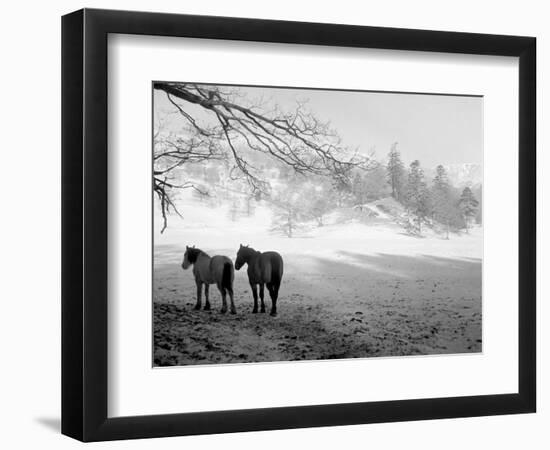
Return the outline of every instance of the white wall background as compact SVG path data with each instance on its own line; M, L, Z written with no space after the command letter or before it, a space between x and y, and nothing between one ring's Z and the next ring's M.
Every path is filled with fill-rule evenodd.
M415 1L356 2L345 0L326 2L279 0L275 2L206 0L195 2L124 0L100 1L90 0L84 3L64 1L51 2L23 1L4 3L1 17L1 87L0 104L2 131L2 150L0 246L2 270L0 328L1 361L0 382L0 442L4 448L72 448L82 445L59 434L60 400L60 15L82 7L151 10L166 12L312 21L537 36L538 42L539 254L548 242L540 232L550 225L549 208L542 209L550 184L541 180L544 169L550 170L550 157L542 151L550 132L545 127L544 105L549 103L548 92L550 64L550 31L545 3L534 1L464 1L459 2ZM549 285L539 283L539 411L536 415L508 416L266 432L135 441L96 444L94 448L149 448L153 445L163 448L201 448L248 449L295 448L306 445L321 448L368 446L372 448L445 449L483 448L515 449L521 446L536 449L549 446L550 392L543 380L550 374L547 346L550 342L549 327L543 328L550 309L542 300ZM539 275L546 271L550 247L546 245L546 255L539 257Z

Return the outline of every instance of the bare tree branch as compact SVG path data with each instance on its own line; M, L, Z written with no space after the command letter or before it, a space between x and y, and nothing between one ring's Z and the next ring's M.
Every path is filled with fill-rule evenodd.
M290 167L297 173L325 176L338 180L344 180L354 168L368 170L372 168L372 159L351 151L343 146L337 133L330 128L330 124L321 122L305 108L305 102L297 102L296 108L290 112L281 111L277 106L269 111L264 107L250 104L243 98L237 98L236 92L224 91L217 86L177 83L156 82L154 88L165 93L170 103L184 120L181 134L177 136L164 136L160 133L155 133L154 142L155 186L160 199L163 216L171 209L177 212L170 195L172 187L168 188L165 177L184 164L216 159L232 160L234 165L230 173L232 177L245 179L251 191L269 194L270 183L263 179L261 171L252 164L243 149L248 149L269 156L280 163ZM199 119L192 110L198 107L201 112Z

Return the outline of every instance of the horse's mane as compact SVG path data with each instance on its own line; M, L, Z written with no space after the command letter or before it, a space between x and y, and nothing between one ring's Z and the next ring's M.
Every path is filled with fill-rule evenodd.
M195 263L198 257L201 253L205 255L206 256L210 256L200 249L192 247L187 247L186 251L188 255L188 259L190 263Z
M243 246L238 250L244 253L242 254L248 256L256 254L261 254L261 252L251 247L247 246Z

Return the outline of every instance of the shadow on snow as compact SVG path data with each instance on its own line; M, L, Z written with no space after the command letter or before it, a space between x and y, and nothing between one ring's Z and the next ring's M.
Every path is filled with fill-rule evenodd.
M425 255L361 254L342 250L331 257L307 256L285 258L285 270L279 301L279 316L275 319L263 314L251 314L252 296L243 269L235 275L235 298L238 314L232 317L220 314L217 296L211 295L213 311L194 311L195 291L192 273L182 273L179 264L160 264L155 266L154 281L154 366L198 364L307 360L428 354L481 352L481 260L474 258L453 258ZM268 309L270 302L266 294Z

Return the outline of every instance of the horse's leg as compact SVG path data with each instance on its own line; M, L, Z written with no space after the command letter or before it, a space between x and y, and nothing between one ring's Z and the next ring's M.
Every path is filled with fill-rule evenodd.
M270 314L272 316L276 316L277 314L277 304L276 306L278 295L278 291L279 287L278 285L268 284L268 288L272 302L272 306Z
M205 303L204 310L210 310L211 308L211 306L209 300L209 284L207 283L205 283Z
M202 289L202 285L201 281L197 280L196 279L197 295L197 301L194 309L196 310L200 310L201 308L201 301Z
M224 315L227 311L226 293L226 289L221 284L218 284L218 288L221 294L222 298L222 308L220 312Z
M236 308L234 302L233 288L231 287L226 288L226 289L229 294L231 306L230 312L231 310L231 314L236 314Z
M261 303L261 307L260 311L261 313L265 313L264 293L264 283L260 283L259 295L260 297Z
M250 284L252 291L254 301L254 305L252 313L257 313L258 311L258 300L257 285L253 283L250 283Z

